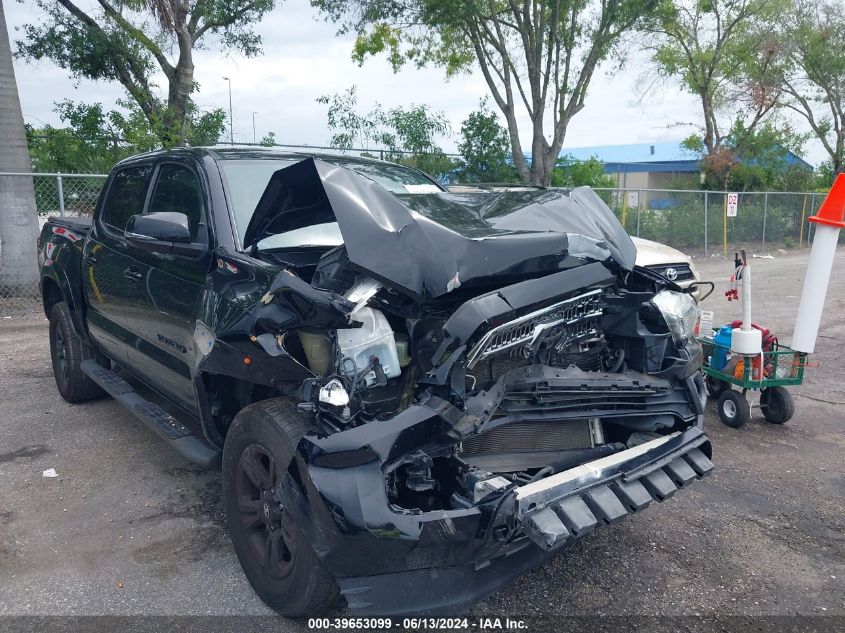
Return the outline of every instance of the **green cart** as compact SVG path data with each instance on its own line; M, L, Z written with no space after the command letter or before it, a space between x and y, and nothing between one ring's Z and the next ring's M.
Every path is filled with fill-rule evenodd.
M708 394L717 400L717 409L721 421L728 426L738 429L750 419L750 405L745 394L749 390L760 391L759 405L764 418L770 423L783 424L790 420L794 413L794 402L786 386L802 384L808 356L774 341L770 350L752 356L732 354L728 346L722 345L709 336L699 338L705 357L703 371ZM717 369L710 364L716 358L728 359L724 367Z

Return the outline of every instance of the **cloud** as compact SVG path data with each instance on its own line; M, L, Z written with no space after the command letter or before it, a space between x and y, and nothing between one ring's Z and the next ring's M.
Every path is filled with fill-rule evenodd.
M317 19L307 0L289 0L270 13L257 28L263 39L264 54L255 58L221 53L211 46L195 54L196 78L201 88L194 98L201 108L228 108L228 87L222 76L232 77L233 125L235 141L252 142L252 111L255 115L257 139L272 130L281 144L326 144L330 135L326 127L326 107L314 101L321 95L336 93L356 84L362 109L378 102L387 107L423 103L445 112L457 134L441 143L447 151L455 150L460 123L488 92L479 71L446 81L443 70L406 68L396 75L383 58L369 59L362 68L350 60L352 36L336 36L336 27ZM689 134L690 128L671 127L678 121L695 121L699 116L694 98L668 85L654 90L640 104L645 60L635 55L623 71L612 76L603 70L596 73L583 110L570 123L564 147L573 147L679 139ZM65 71L48 62L33 64L14 62L23 111L28 122L59 124L52 103L66 99L101 103L110 108L124 94L119 85L84 80L74 83ZM12 39L19 38L13 27L40 19L38 9L31 3L6 2L6 17ZM524 148L530 148L530 124L524 114L519 121ZM812 145L807 153L813 162L824 158Z

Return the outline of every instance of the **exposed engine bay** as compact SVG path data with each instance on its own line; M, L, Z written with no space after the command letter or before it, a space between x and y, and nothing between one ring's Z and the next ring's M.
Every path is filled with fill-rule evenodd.
M467 307L446 319L446 305L409 317L409 307L374 280L359 275L342 294L351 305L348 328L296 330L288 348L317 376L304 382L301 407L313 411L321 432L327 434L389 420L413 402L437 396L462 409L466 400L488 397L495 409L477 431L453 446L433 452L416 451L392 466L387 481L390 499L400 508L429 510L470 506L489 494L514 483L526 483L617 452L695 422L684 391L672 388L672 379L688 377L698 369L695 360L676 352L671 333L647 286L655 282L638 271L628 274L629 280L644 287L639 292L621 288L614 278L595 268L599 274L589 289L580 288L542 307L530 306L516 310L518 316L495 325L503 315L492 315L471 325L463 317ZM470 306L483 303L489 295L469 301Z

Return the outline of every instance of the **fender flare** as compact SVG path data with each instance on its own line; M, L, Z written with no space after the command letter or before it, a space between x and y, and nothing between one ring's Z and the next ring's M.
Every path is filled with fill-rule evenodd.
M90 341L84 319L84 301L81 288L75 288L68 278L66 270L53 267L48 271L43 271L39 285L39 289L41 293L45 316L49 319L49 311L45 293L45 286L48 281L56 285L63 300L68 307L73 325L78 335L86 342Z

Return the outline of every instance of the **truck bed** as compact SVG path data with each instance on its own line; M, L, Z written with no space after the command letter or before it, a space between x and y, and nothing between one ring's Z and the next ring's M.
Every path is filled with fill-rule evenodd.
M63 227L78 232L87 233L91 227L93 218L91 216L75 217L63 217L49 216L48 219L47 224Z

